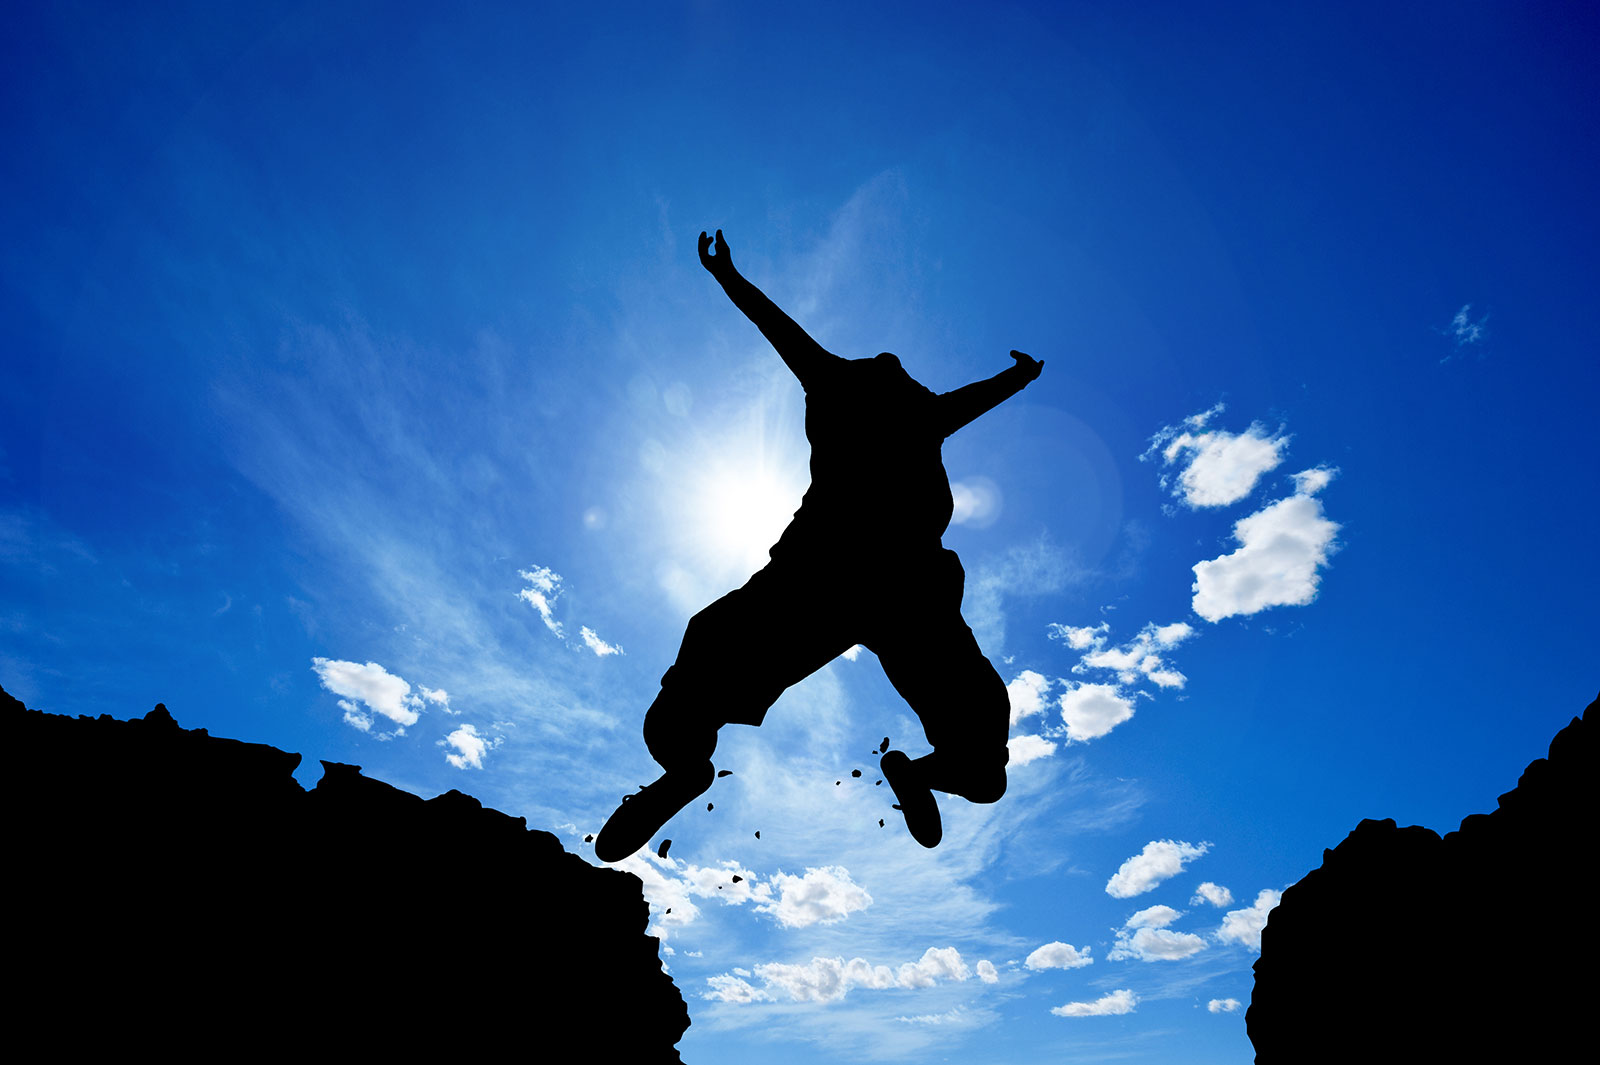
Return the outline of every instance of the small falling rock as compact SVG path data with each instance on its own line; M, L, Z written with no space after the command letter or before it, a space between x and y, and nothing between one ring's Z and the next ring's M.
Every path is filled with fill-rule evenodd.
M838 786L842 784L842 780L836 780L836 786Z
M856 778L860 778L862 775L861 769L852 770L852 777Z
M591 834L587 834L584 839L584 843L589 843L593 841L595 835Z
M717 777L723 777L727 776L732 775L733 771L724 769L717 772Z
M667 853L673 840L669 839L664 839L659 846L657 853L658 857L664 859L667 857Z
M732 878L732 883L739 883L743 881L742 876L735 874Z
M885 736L881 742L878 749L879 754L884 753L888 750L890 742L889 737Z
M754 834L756 839L761 839L761 834L758 829Z
M664 911L664 915L669 915L672 913L672 909L673 908L669 907ZM881 821L880 824L881 826Z
M896 810L900 810L903 808L898 804L892 804L892 808Z
M706 808L708 812L714 809L714 804L709 801Z
M880 779L875 782L875 786L879 786L883 783L883 779Z
M880 828L885 827L885 820L880 818L878 822Z

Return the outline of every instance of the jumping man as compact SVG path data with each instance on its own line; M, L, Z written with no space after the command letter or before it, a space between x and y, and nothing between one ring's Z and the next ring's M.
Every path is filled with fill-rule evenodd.
M1006 688L959 613L965 577L958 557L940 544L954 507L941 455L942 440L1036 380L1044 364L1013 349L1014 364L993 377L939 396L912 379L893 353L849 360L828 352L736 270L720 229L715 240L700 234L699 259L739 309L760 329L806 391L806 434L811 446L811 484L761 572L690 619L676 662L663 677L659 694L644 718L644 740L664 773L616 809L595 841L596 855L615 862L635 853L672 816L711 787L717 732L726 723L759 725L779 694L858 643L875 652L888 678L920 718L932 752L916 759L891 749L880 760L913 837L926 848L939 844L942 828L933 790L981 803L994 803L1005 793L1009 707Z

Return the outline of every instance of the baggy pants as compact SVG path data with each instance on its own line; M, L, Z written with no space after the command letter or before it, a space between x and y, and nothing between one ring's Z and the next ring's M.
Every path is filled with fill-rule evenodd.
M953 771L939 788L985 803L1003 793L1010 705L1004 682L982 652L960 613L965 574L954 551L937 549L870 562L784 558L772 561L742 586L697 613L688 624L676 662L662 678L662 691L645 717L645 740L654 758L665 767L708 759L715 746L717 729L726 723L759 725L781 693L859 642L875 653L893 685L918 716L942 766Z

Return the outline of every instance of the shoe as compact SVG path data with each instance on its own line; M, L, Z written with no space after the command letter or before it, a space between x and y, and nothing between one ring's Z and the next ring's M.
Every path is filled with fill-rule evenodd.
M701 766L669 771L634 795L626 796L594 840L595 854L600 860L610 863L623 860L645 846L658 830L689 803L709 789L716 776L712 762L706 761Z
M911 836L921 845L927 848L937 847L942 838L942 825L935 798L929 788L921 782L920 775L905 752L893 750L885 754L880 761L881 771L894 792Z

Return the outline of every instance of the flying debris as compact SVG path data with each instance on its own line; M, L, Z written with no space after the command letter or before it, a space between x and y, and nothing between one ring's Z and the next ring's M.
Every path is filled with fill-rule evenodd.
M714 809L714 804L709 801L706 808L708 812Z
M733 771L724 769L717 772L717 777L723 777L727 776L732 775Z
M664 915L670 915L672 911L672 907L668 907L664 912ZM880 824L881 826L881 821Z
M878 822L880 828L885 827L885 820L880 818Z
M756 839L760 839L761 838L761 834L759 830L754 833Z
M875 786L879 786L884 782L882 781L884 780L880 779L875 782Z
M836 786L838 786L842 784L842 780L836 780Z
M735 874L732 878L732 883L738 883L743 881L742 876Z
M890 739L886 735L881 742L878 748L878 753L881 754L887 752L890 744Z
M856 778L860 778L862 775L861 769L852 770L852 777Z
M657 852L659 858L665 859L669 848L672 842L670 838L662 840Z
M587 834L584 838L584 842L588 843L592 842L594 838L594 834Z

